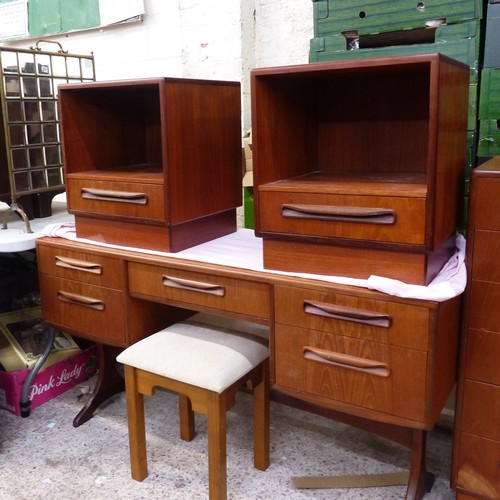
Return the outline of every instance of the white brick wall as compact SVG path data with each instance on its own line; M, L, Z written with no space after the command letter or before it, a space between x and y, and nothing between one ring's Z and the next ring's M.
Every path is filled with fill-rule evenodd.
M242 85L243 129L249 128L250 119L250 96L249 73L252 68L259 67L304 63L308 61L309 41L313 35L312 0L145 0L146 15L143 22L97 30L71 33L50 38L59 42L70 52L83 54L94 53L97 80L136 78L154 76L178 76L241 81ZM31 45L31 41L14 44L23 47Z

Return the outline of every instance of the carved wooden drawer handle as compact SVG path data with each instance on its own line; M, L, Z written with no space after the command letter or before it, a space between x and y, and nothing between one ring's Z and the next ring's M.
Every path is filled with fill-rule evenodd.
M164 286L182 289L192 291L210 294L210 295L223 296L225 295L225 289L223 286L214 284L179 278L175 277L167 276L163 276L162 282Z
M111 190L91 188L85 188L81 188L81 198L102 201L112 201L124 203L146 204L148 200L146 193L136 192L130 192Z
M342 206L320 205L290 204L282 204L282 216L287 218L308 219L312 219L339 222L357 222L390 225L396 223L396 213L391 209Z
M70 258L61 256L55 256L55 264L56 266L95 274L102 274L102 266L99 264Z
M309 346L303 347L304 358L335 366L342 367L382 377L387 377L390 375L390 371L386 363L345 354Z
M304 300L304 311L309 314L359 323L374 326L389 328L392 323L392 317L387 314L370 311L343 306L312 301Z
M100 300L69 292L58 291L57 296L60 301L89 308L100 311L104 310L105 306L104 302L100 301Z

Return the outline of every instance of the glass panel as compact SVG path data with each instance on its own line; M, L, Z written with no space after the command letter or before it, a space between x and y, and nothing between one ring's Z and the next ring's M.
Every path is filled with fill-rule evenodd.
M53 124L44 124L42 125L43 129L43 142L46 143L51 143L58 142L58 129L55 123Z
M40 115L39 111L38 102L26 101L24 104L25 120L28 121L40 121Z
M22 77L23 89L23 96L26 97L37 97L37 79L33 77L24 77L23 79Z
M19 56L19 66L21 73L26 74L34 74L35 72L34 58L33 54L31 54L19 53L18 58Z
M39 95L41 98L48 97L52 97L52 90L51 79L49 78L44 78L40 77L39 80Z
M62 172L60 168L51 168L53 169L48 169L46 170L47 180L47 185L51 187L58 186L63 184Z
M8 51L2 51L1 55L3 67L3 71L7 73L18 73L18 68L17 53Z
M22 105L20 101L9 101L5 104L7 104L7 120L10 122L18 122L23 121Z
M6 76L5 77L5 88L6 96L9 97L20 97L21 92L20 89L20 81L18 77Z
M12 157L12 165L14 170L19 169L26 169L28 166L27 160L26 151L25 149L13 149L11 153Z
M44 163L43 160L43 155L42 148L30 148L28 149L29 161L30 167L42 167Z
M67 83L67 80L65 79L54 79L53 83L54 87L55 98L56 97L58 97L58 89L59 85Z
M15 190L16 192L20 192L29 190L30 186L28 173L24 172L20 172L22 173L16 173L14 176Z
M46 165L50 166L61 165L60 150L58 146L57 146L51 146L44 148L45 150L45 159Z
M81 77L80 66L80 62L79 58L71 57L67 57L67 61L68 77L76 78L80 79Z
M35 189L40 189L46 187L45 179L43 170L36 170L31 172L31 178L32 188Z
M94 78L93 66L93 62L92 60L83 58L82 60L81 58L81 66L82 78L85 79L89 79L93 80Z
M32 125L28 125L26 126L27 130L27 140L28 144L40 144L42 141L41 132L41 128L40 124L34 124Z
M56 119L55 110L55 103L52 101L43 101L39 104L41 104L41 108L42 120L47 121L53 121Z
M11 146L21 146L25 144L24 127L23 125L11 125L9 126L9 130L10 140Z
M51 75L51 67L50 56L46 54L37 54L35 57L36 66L37 72L37 74L42 75L48 76Z
M66 70L65 57L61 56L52 56L52 67L53 75L57 77L66 77Z

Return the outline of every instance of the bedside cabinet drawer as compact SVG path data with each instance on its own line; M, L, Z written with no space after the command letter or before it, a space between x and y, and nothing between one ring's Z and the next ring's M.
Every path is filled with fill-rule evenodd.
M496 283L488 281L477 281L473 278L470 284L469 327L480 330L486 330L500 333L500 283Z
M274 348L275 366L275 380L277 386L315 395L339 402L420 422L425 420L425 406L427 353L388 345L284 325L276 323Z
M494 282L500 283L500 266L492 265L500 254L500 231L496 231L476 230L474 234L474 238L472 260L472 275L475 280Z
M288 324L303 328L316 330L420 350L427 350L428 340L429 311L427 308L381 300L368 299L355 296L317 291L292 287L275 286L275 314L277 323Z
M340 195L317 193L293 193L262 190L259 194L260 214L260 231L272 233L284 233L290 235L303 235L377 241L421 245L425 245L425 216L426 202L424 198Z
M128 266L129 286L130 293L140 298L149 298L157 301L163 299L169 303L183 307L195 309L199 307L226 311L268 320L270 316L270 290L269 285L240 279L236 280L211 274L186 271L166 267L130 262Z
M40 245L37 246L37 252L38 268L40 273L78 281L95 285L118 289L122 289L122 264L120 260L109 257L92 254L80 251L75 251L56 247Z
M68 208L71 213L92 214L97 214L110 216L149 219L160 221L165 221L164 189L162 185L144 183L122 182L107 180L98 180L86 178L78 178L71 174L67 176Z
M90 340L113 345L123 345L126 341L126 332L127 310L123 291L106 288L70 280L45 275L40 282L40 290L43 301L42 313L44 321Z

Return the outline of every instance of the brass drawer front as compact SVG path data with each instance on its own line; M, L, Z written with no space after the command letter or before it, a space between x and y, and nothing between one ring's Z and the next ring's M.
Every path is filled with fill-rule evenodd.
M122 182L81 178L67 175L68 205L70 212L89 214L90 213L112 216L124 216L134 218L144 218L161 221L165 221L165 207L163 186L143 183Z
M277 323L288 324L303 328L316 330L379 342L413 349L426 350L428 346L428 336L429 312L428 308L386 301L382 301L352 296L284 286L275 286L275 314Z
M101 342L105 339L105 344L116 345L124 345L126 341L126 320L124 296L122 291L111 289L50 276L44 276L40 283L40 289L43 300L43 317L44 321L90 340Z
M274 351L276 386L315 395L336 401L424 423L425 414L426 374L427 356L425 352L407 349L304 329L276 323Z
M121 260L80 251L76 251L39 244L37 248L38 268L40 273L74 280L86 283L117 289L122 289L122 271Z
M197 309L198 306L241 314L268 320L270 316L270 285L238 279L238 280L205 273L183 271L173 268L130 262L128 266L129 288L131 294L141 297L145 296L157 301L162 299L169 303L183 305L189 308Z
M335 195L320 193L288 193L263 191L259 193L260 215L260 230L266 232L378 241L421 245L425 244L425 216L426 202L424 198L340 195Z

